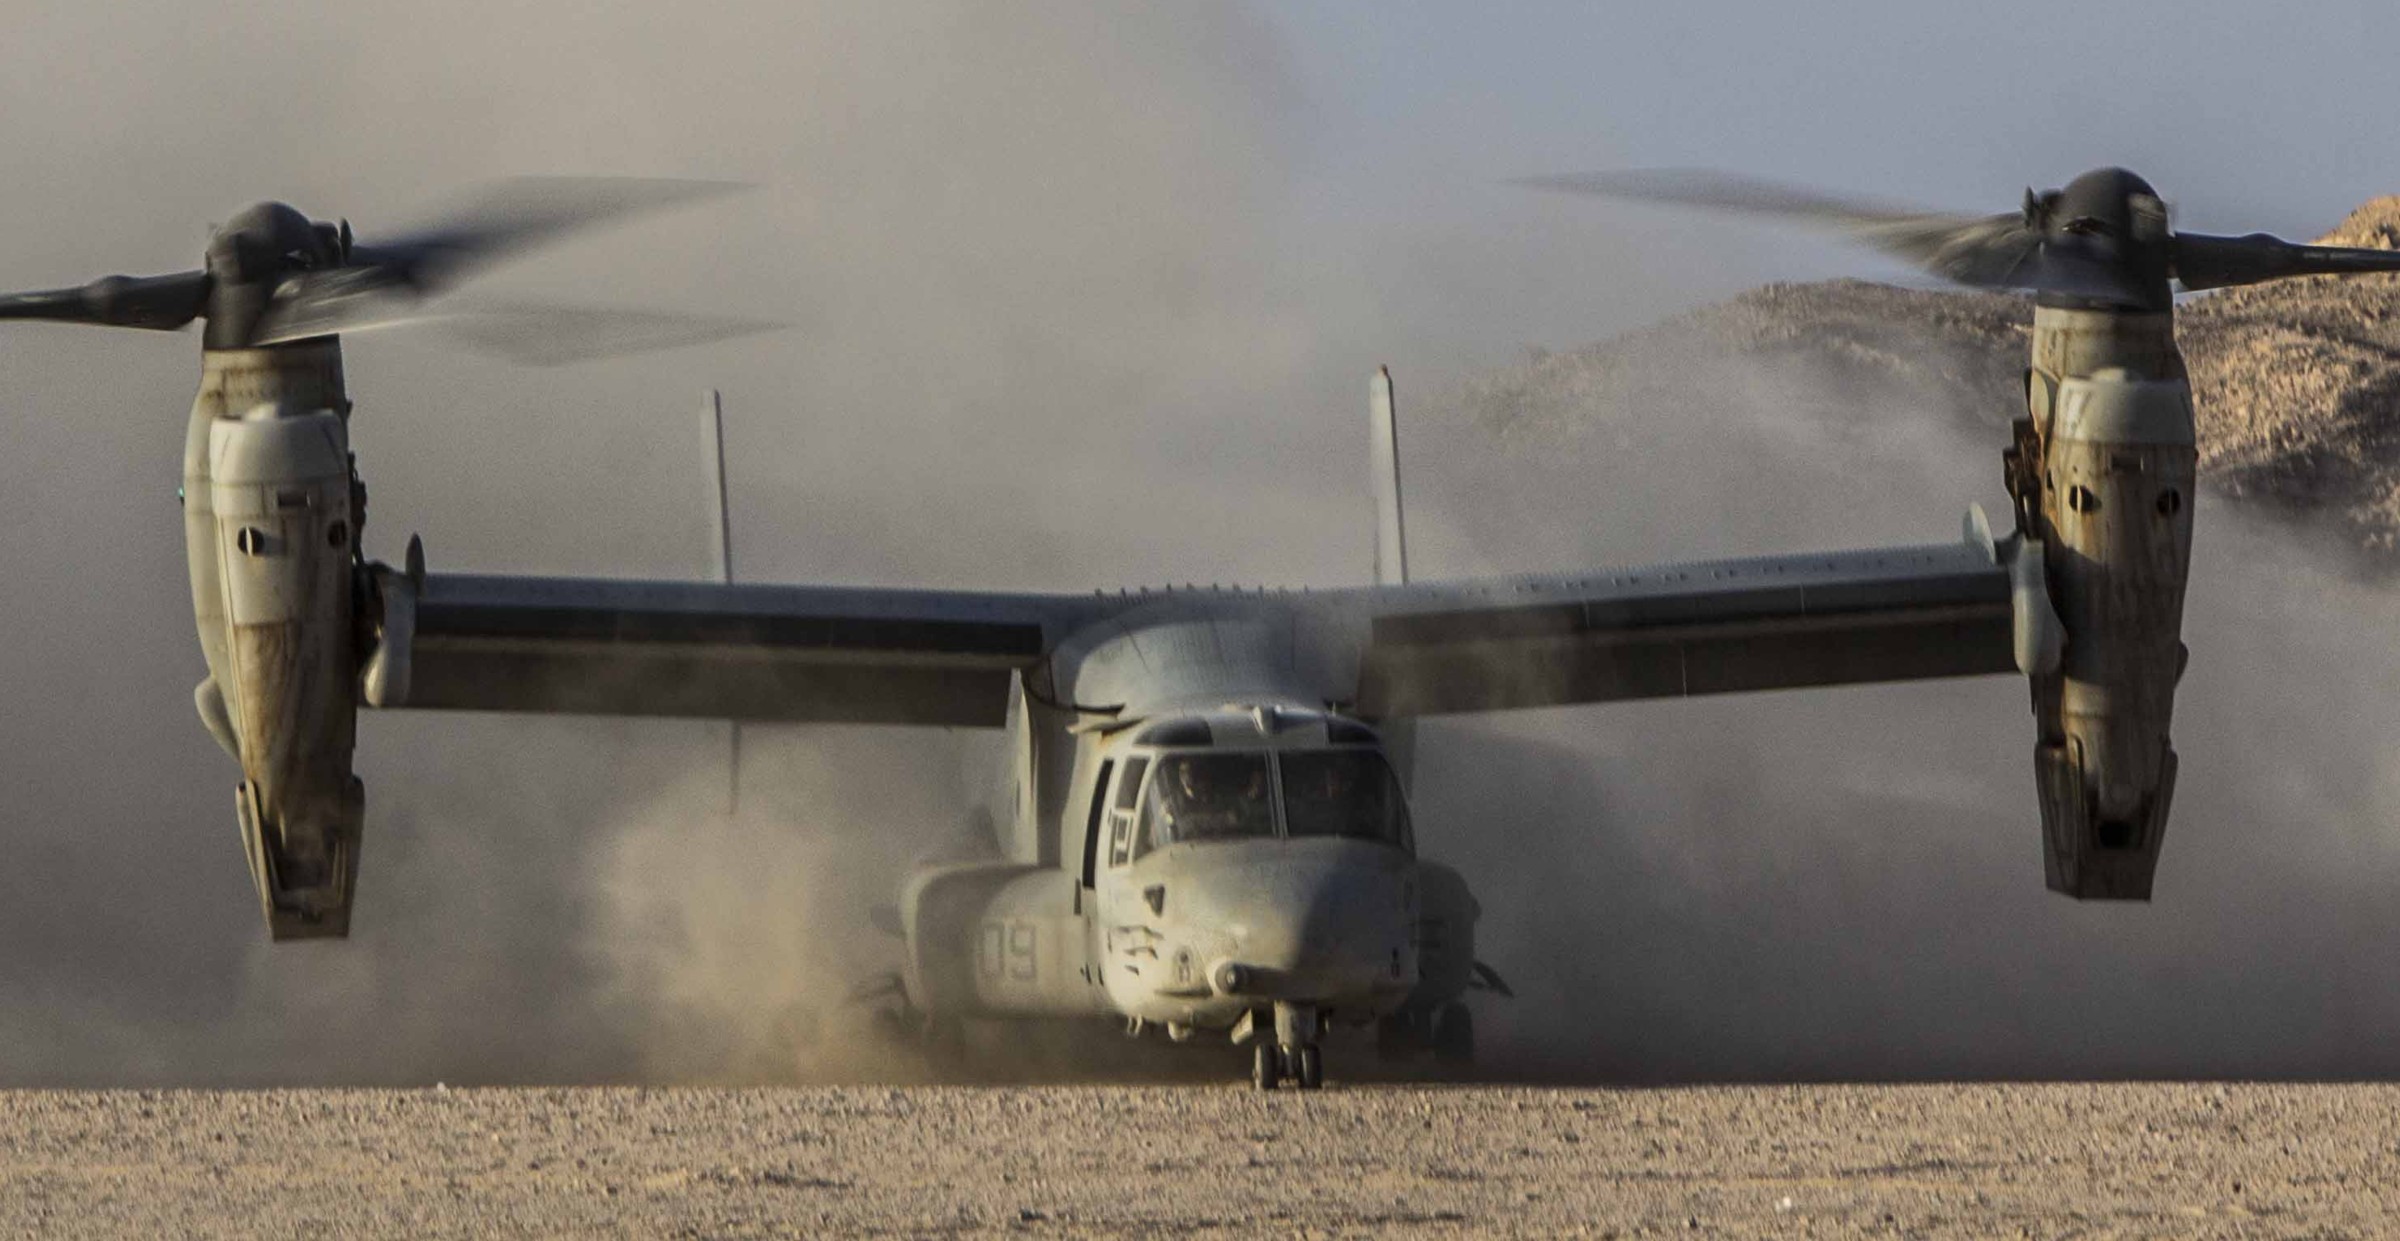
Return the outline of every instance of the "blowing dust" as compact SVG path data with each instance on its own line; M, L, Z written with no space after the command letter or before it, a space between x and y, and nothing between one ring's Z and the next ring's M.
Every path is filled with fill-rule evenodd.
M815 731L744 728L742 800L733 801L729 769L695 770L661 791L654 803L607 826L610 844L594 867L600 909L588 940L611 968L610 989L636 1019L643 1077L677 1081L912 1080L931 1075L908 1032L888 1022L901 941L885 932L907 865L954 844L975 791L940 776L961 747L946 737L811 736Z

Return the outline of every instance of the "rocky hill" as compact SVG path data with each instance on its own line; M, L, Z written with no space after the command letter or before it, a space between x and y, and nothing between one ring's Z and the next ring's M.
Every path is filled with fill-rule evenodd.
M1772 285L1613 339L1573 350L1541 354L1473 381L1461 392L1460 409L1483 428L1526 450L1546 452L1625 434L1631 418L1700 416L1713 409L1772 401L1798 419L1849 427L1899 404L1991 434L1995 447L2016 412L2031 323L2026 299L1982 293L1911 290L1857 281ZM2179 307L2179 329L2197 397L2203 479L2222 496L2281 514L2317 518L2385 568L2400 568L2400 276L2297 279L2190 298ZM2400 249L2400 197L2385 197L2363 205L2323 242Z

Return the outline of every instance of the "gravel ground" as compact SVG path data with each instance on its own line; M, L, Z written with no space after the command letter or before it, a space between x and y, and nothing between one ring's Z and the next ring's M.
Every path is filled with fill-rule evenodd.
M2400 1087L2181 1084L1605 1089L1335 1087L1316 1095L1256 1095L1245 1086L703 1090L640 1089L18 1093L1 1095L0 1233L33 1236L382 1236L603 1235L699 1237L981 1234L1162 1235L1194 1231L1278 1235L2382 1236L2400 1228Z

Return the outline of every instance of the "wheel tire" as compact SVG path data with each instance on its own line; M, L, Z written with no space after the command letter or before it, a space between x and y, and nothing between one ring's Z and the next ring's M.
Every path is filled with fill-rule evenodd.
M963 1019L953 1017L930 1017L925 1019L920 1031L921 1048L928 1064L945 1079L960 1077L965 1072L967 1057L966 1033Z
M1321 1047L1310 1043L1297 1049L1294 1076L1298 1086L1301 1090L1312 1091L1321 1088L1323 1079Z
M1272 1091L1278 1088L1283 1076L1283 1068L1278 1050L1273 1044L1261 1041L1254 1046L1252 1079L1255 1089L1262 1091Z
M1452 1001L1443 1005L1434 1016L1432 1036L1433 1051L1437 1061L1445 1066L1464 1067L1472 1064L1476 1052L1472 1013L1463 1003Z

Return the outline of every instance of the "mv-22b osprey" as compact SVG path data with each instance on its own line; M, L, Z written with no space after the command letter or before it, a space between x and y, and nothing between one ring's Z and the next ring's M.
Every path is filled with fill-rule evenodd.
M182 487L195 615L208 671L196 694L206 728L241 765L236 819L271 935L278 940L345 936L355 900L365 799L351 759L360 706L1003 728L1014 768L992 862L922 867L900 894L906 1002L931 1025L1061 1014L1120 1018L1179 1039L1214 1030L1252 1044L1256 1085L1319 1085L1327 1024L1377 1025L1383 1047L1471 1053L1467 990L1497 980L1474 959L1475 902L1456 870L1419 856L1405 801L1409 725L1426 715L2018 671L2029 678L2036 721L2035 782L2049 886L2078 899L2147 899L2176 772L2168 735L2192 517L2194 450L2190 394L2172 336L2169 278L2203 288L2308 272L2400 270L2400 255L2173 234L2150 187L2116 170L2088 175L2010 216L1977 220L1870 211L1724 181L1577 182L1584 187L1829 214L1956 279L2037 293L2028 413L2006 458L2016 529L1996 540L1978 513L1951 543L1437 584L1408 580L1388 376L1373 387L1376 584L1298 593L1233 591L1051 595L428 574L415 539L398 569L360 555L364 491L349 452L339 333L422 317L421 302L492 257L661 196L620 184L517 187L442 225L374 247L274 203L247 209L214 234L203 270L0 299L0 316L167 329L205 318L202 388L192 413Z

